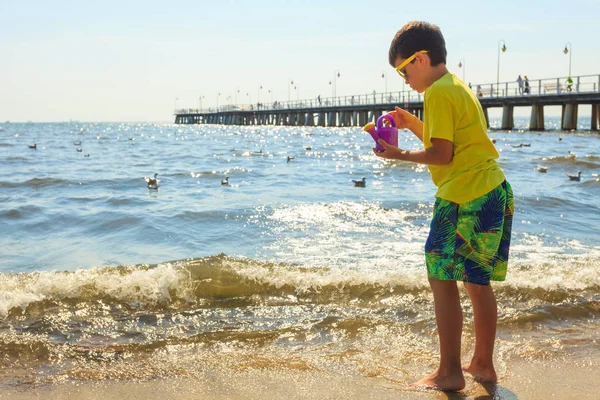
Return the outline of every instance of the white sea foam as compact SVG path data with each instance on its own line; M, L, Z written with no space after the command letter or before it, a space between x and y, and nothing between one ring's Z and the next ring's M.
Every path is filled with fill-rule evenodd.
M58 272L46 271L27 274L0 274L0 317L6 317L9 310L15 307L26 308L30 303L45 300L84 299L109 296L133 304L140 302L147 304L165 303L171 300L171 291L176 290L179 298L191 294L191 288L188 270L169 264L165 264L152 268L131 267L113 268L100 268L82 269L71 272Z

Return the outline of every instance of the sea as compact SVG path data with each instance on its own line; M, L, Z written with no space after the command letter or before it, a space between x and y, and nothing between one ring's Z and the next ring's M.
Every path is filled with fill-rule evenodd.
M0 389L108 380L159 380L177 376L195 376L224 368L287 368L365 377L396 385L436 366L438 355L435 315L424 263L424 244L428 233L435 191L426 166L377 158L372 152L373 140L360 127L344 128L273 126L180 125L169 123L87 123L74 121L62 123L0 123ZM489 133L500 154L499 161L515 193L515 213L507 281L494 284L499 310L496 357L499 376L509 374L510 360L587 360L597 370L600 357L600 135L590 131L590 118L580 117L578 131L559 132L560 118L546 117L546 132L527 131L528 118L517 118L514 131L498 130L500 120L493 120ZM466 362L473 349L472 309L465 290L460 289L464 312L463 357ZM400 131L400 148L419 148L420 142L409 132ZM144 178L158 174L159 189L149 189ZM367 187L356 187L353 181L365 177ZM579 182L568 178L581 172Z

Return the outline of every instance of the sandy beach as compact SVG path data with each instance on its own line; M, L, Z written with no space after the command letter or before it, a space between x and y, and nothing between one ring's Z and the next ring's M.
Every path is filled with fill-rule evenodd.
M43 398L51 400L68 399L72 400L139 399L273 399L452 399L477 400L492 399L496 400L523 399L570 399L585 400L598 399L598 388L592 383L600 381L599 360L531 361L516 359L507 363L506 371L500 374L500 383L496 385L479 383L467 376L467 386L463 391L454 393L410 389L406 386L414 378L393 380L367 376L374 371L365 371L366 375L348 375L291 366L272 368L231 368L207 369L202 376L180 377L146 381L95 381L69 382L35 387L21 388L16 387L1 393L0 398L18 400Z

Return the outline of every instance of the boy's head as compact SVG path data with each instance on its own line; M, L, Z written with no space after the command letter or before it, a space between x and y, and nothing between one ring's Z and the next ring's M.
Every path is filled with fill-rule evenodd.
M446 58L447 54L444 38L438 26L425 22L414 21L406 24L396 33L389 50L389 62L392 67L397 68L400 74L413 89L422 92L439 78L440 71L446 71Z

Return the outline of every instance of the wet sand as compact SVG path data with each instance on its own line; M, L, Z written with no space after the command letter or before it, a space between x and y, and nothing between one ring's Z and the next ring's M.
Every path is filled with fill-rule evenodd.
M599 398L598 388L594 383L600 381L599 359L556 361L530 361L518 359L507 362L507 368L498 385L480 383L467 376L467 387L459 393L447 393L428 390L421 391L407 388L408 383L418 377L400 378L396 381L366 376L352 376L315 370L253 368L240 371L235 369L207 370L202 376L170 378L158 380L137 382L126 381L72 382L24 388L14 387L0 392L0 399L24 400L29 399L68 399L72 400L139 399L218 399L287 399L458 399L473 400L546 399L555 398L563 400L570 399L582 400Z

